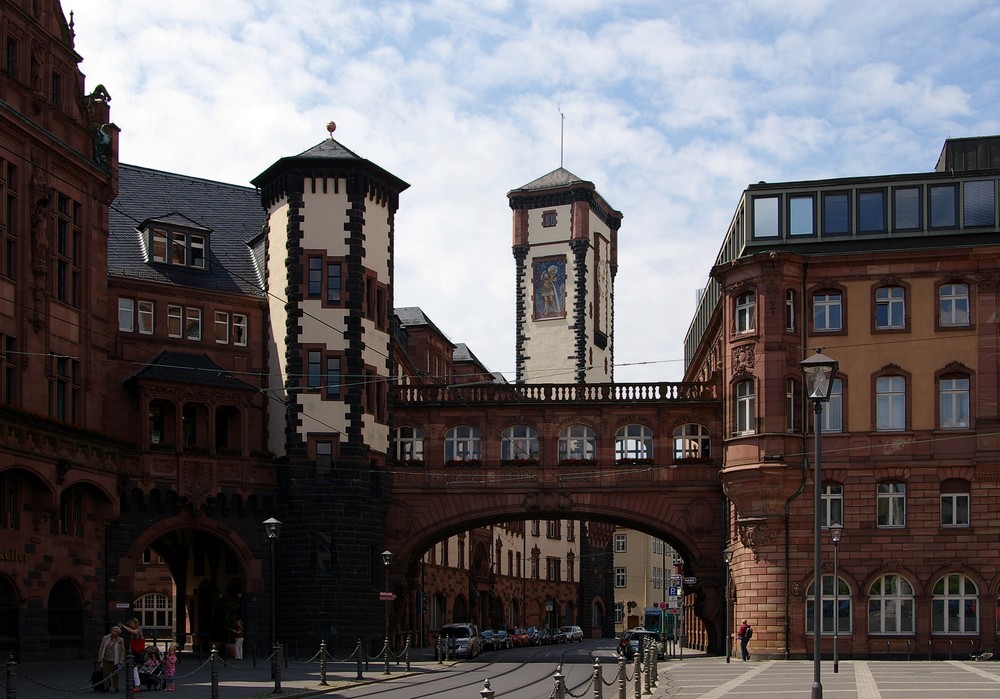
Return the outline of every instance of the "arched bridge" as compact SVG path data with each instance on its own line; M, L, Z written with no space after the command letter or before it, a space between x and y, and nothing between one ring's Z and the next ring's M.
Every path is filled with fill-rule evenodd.
M697 611L708 631L710 648L721 640L725 502L718 474L721 468L721 405L711 384L657 383L651 384L406 386L394 390L394 428L415 428L421 447L393 465L393 500L387 519L387 542L400 565L414 562L441 539L479 526L530 519L567 519L611 523L646 532L670 543L684 557L686 575L696 577ZM537 452L521 454L504 447L504 441L527 433L537 435ZM455 427L480 438L475 448L460 460L455 458ZM583 428L591 441L583 458L572 458L566 440Z

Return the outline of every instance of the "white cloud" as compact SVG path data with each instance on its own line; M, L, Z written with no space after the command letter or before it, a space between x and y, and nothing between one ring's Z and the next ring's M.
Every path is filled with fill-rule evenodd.
M404 2L225 0L131 0L110 10L103 0L75 0L63 9L75 11L77 45L90 88L102 82L112 94L112 118L122 128L121 153L125 162L244 184L280 157L301 152L324 139L326 122L337 121L336 139L412 184L403 194L397 221L396 305L420 305L453 340L464 342L492 369L513 372L514 302L511 214L505 193L559 166L560 111L564 112L565 167L594 184L624 214L616 295L616 358L632 365L618 370L618 380L677 380L696 289L704 284L742 191L751 182L930 170L944 138L1000 132L1000 80L996 72L998 6L965 0L910 0L904 13L891 3L873 4L860 0L664 3L657 0L513 0Z

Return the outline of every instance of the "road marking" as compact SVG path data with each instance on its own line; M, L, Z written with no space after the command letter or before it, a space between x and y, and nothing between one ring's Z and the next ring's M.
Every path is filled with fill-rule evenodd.
M881 695L874 677L866 662L851 663L855 671L855 682L858 699L881 699Z
M758 664L758 667L744 673L730 681L705 694L701 695L698 699L720 699L725 696L731 691L753 678L773 665L777 661L766 661Z
M962 661L947 661L950 665L961 668L970 672L978 675L995 683L1000 683L1000 676L977 667L974 662Z

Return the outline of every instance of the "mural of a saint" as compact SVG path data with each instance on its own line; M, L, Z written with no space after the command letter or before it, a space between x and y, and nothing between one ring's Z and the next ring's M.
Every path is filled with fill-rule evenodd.
M565 317L565 260L543 260L534 262L533 278L534 284L534 315L536 319L545 318L560 318Z

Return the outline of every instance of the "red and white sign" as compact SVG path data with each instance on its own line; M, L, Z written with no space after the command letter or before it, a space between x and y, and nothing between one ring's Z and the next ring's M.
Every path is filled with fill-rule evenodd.
M392 592L380 592L379 597L380 601L394 601L396 598L396 594Z

